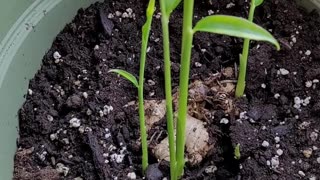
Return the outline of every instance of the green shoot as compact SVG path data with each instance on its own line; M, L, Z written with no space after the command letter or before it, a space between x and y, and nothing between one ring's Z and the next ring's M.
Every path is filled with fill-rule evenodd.
M112 69L107 72L111 73L110 72L116 73L120 75L124 78L131 82L134 86L138 88L139 86L137 79L136 80L135 76L128 72L124 70L118 69Z
M249 52L250 40L249 38L245 38L244 41L243 46L243 50L241 55L240 53L239 64L240 64L238 80L236 90L236 94L235 92L236 97L240 97L243 96L245 88L246 81L246 77L247 61ZM263 3L263 0L252 0L251 3L251 7L250 7L248 20L252 22L253 20L255 9L255 8Z
M190 69L190 65L191 53L193 38L193 26L192 24L193 20L193 16L194 0L184 0L183 15L183 29L182 36L181 59L181 65L179 81L179 101L178 108L179 106L177 124L176 146L177 166L177 176L180 177L183 175L185 160L184 151L185 153L186 125L187 112L188 94L189 79Z
M170 175L172 180L176 180L176 156L175 141L174 124L173 115L172 96L171 73L170 47L169 34L169 19L172 12L178 5L181 1L182 0L160 0L160 7L162 15L161 17L163 37L164 59L164 67L165 85L166 107L167 128L168 134L169 143L170 161Z
M238 160L241 158L240 149L240 144L237 144L234 150L234 158Z
M144 102L143 92L144 82L144 75L146 58L148 41L152 22L152 18L155 10L155 0L150 0L147 8L146 15L147 19L145 24L143 25L142 30L142 41L141 50L140 61L139 80L139 84L137 81L135 77L131 74L125 71L116 69L111 70L108 72L114 72L119 74L125 78L133 83L138 89L139 109L140 131L141 136L142 152L142 166L143 172L145 172L148 166L148 155L147 136L147 132L145 123Z

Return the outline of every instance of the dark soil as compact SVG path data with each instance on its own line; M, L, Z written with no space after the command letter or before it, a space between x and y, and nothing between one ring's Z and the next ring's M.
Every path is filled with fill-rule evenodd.
M141 165L141 149L137 142L139 138L139 124L137 110L134 106L124 106L131 101L136 101L137 91L128 81L107 72L112 68L122 68L137 75L139 68L140 29L144 22L145 1L120 0L94 4L86 10L80 10L74 20L63 29L43 59L43 65L31 81L25 103L20 111L20 137L18 141L19 149L15 158L15 179L73 179L77 180L114 179L128 179L127 174L133 172L142 180ZM283 49L278 52L269 44L252 42L249 61L246 96L237 102L242 118L239 113L226 114L220 109L208 126L217 142L214 153L196 167L186 166L184 179L297 179L320 178L320 141L317 135L320 129L320 84L314 83L310 88L306 87L306 82L320 79L320 33L317 28L320 24L317 13L307 13L290 0L269 0L257 9L255 21L272 32L281 43ZM227 67L233 67L241 52L242 40L224 36L203 33L195 35L192 59L191 81L204 79L213 73L220 72ZM164 89L161 31L160 19L154 18L146 69L146 81L151 80L156 83L145 83L145 99L164 99ZM248 4L245 0L237 0L231 8L226 8L231 1L198 1L195 8L195 22L207 15L210 9L219 14L230 14L247 18ZM173 87L177 87L178 83L180 42L181 36L181 6L170 20ZM168 164L162 161L159 166L153 165L146 176L161 179L168 176ZM136 18L120 18L115 15L115 11L124 12L131 7ZM298 109L294 107L294 97L304 99L311 97L310 102ZM241 156L240 160L235 160L232 149L240 143ZM149 136L166 128L163 120L158 128L150 130ZM79 118L82 126L70 127L71 118ZM124 160L118 163L113 160L114 155L124 154ZM60 52L62 61L56 63L53 55L55 51ZM224 117L230 117L230 124L222 125L219 120ZM289 71L288 75L277 74L281 67ZM209 174L206 169L215 166L218 170ZM150 154L150 164L154 164L158 161ZM114 18L107 18L109 13L113 13ZM201 63L201 67L195 65L196 61ZM284 152L276 157L280 149ZM113 110L107 111L111 105ZM84 91L89 96L84 97ZM263 83L267 88L262 88Z

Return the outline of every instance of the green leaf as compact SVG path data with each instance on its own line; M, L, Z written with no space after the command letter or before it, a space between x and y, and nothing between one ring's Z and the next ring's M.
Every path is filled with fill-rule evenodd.
M134 84L137 88L139 87L137 79L130 73L126 71L118 69L112 69L107 72L111 72L116 73L120 75Z
M255 5L253 6L257 6L256 7L261 5L264 1L265 0L252 0L252 3Z
M153 15L155 11L155 0L150 0L147 8L146 14L146 18L147 18L145 23L142 28L142 43L143 43L147 44L150 31L151 27L151 26Z
M152 18L153 15L155 10L155 0L150 0L147 8L146 14L147 18Z
M171 14L174 9L176 9L176 7L180 4L181 0L165 0L165 4L166 10L168 16Z
M246 38L259 41L265 41L275 45L278 50L280 49L280 46L278 42L268 31L257 25L245 19L237 17L225 15L214 15L212 16L208 16L202 19L198 22L194 28L194 32L200 31L203 32L207 32L225 35L233 36L235 37Z

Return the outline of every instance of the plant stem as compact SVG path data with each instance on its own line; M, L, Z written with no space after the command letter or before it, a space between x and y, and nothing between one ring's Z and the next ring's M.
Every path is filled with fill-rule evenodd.
M246 38L247 39L244 39L242 55L241 53L239 63L240 64L239 71L239 75L237 83L236 92L236 97L240 97L243 96L246 84L246 74L248 57L250 44L250 39ZM250 11L249 12L249 16L248 20L252 22L253 20L254 13L255 7L254 3L251 3Z
M146 57L147 45L148 43L144 41L142 41L141 50L139 78L138 96L139 106L139 111L140 131L141 136L142 152L142 165L143 173L145 172L148 166L148 151L147 136L147 132L145 122L144 102L144 77L145 67ZM147 36L148 38L149 36L149 31Z
M181 56L181 62L180 75L179 82L180 80L179 89L179 95L180 93L179 102L179 106L177 125L176 153L177 159L177 174L180 178L183 174L185 162L184 155L185 146L186 122L187 112L188 92L190 65L191 54L193 37L193 24L192 26L193 14L194 0L184 0L183 25L182 45Z
M162 25L163 37L164 59L164 65L165 85L166 107L167 128L169 141L170 161L170 175L172 180L176 180L176 156L175 141L174 124L173 117L172 96L171 74L170 48L169 35L169 18L167 14L166 15L165 2L164 0L160 0L161 11L162 15L161 17Z

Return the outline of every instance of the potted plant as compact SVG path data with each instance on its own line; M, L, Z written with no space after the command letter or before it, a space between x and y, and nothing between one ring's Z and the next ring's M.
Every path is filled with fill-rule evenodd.
M83 179L141 179L144 175L147 179L212 178L233 178L237 177L261 179L289 177L298 178L317 178L318 158L318 114L317 87L319 73L317 47L318 36L317 31L310 34L300 30L311 28L310 24L319 24L315 14L308 14L293 3L286 1L251 1L249 20L229 15L231 14L247 18L244 2L216 2L208 1L198 4L187 0L179 7L180 1L160 1L160 12L154 13L155 0L145 4L129 4L136 8L124 7L125 2L107 2L103 5L97 3L87 10L79 12L73 23L67 26L61 33L45 57L42 67L30 84L26 101L20 112L20 139L19 144L22 148L16 153L16 178L37 176L51 179L64 177ZM251 40L267 41L279 48L278 42L272 37L271 32L278 39L282 48L279 52L266 43L254 42L249 46ZM24 162L36 162L41 170L36 174L33 165L23 168ZM244 41L229 37L195 32L208 32L246 38ZM232 64L237 61L244 46L240 60L240 74L237 88L238 68ZM267 31L251 22L256 6L256 19ZM244 74L247 74L245 96L240 97L243 92ZM134 86L123 79L110 72L116 72L132 82ZM218 15L206 16L218 10L227 15ZM287 18L286 13L298 14L302 16ZM139 18L145 13L147 8L147 20ZM248 73L244 72L248 58ZM310 21L303 21L301 17L308 17ZM216 10L206 8L222 6ZM295 24L291 24L291 19L296 19ZM135 93L138 87L138 101ZM134 77L139 73L139 81ZM141 49L136 45L141 42ZM215 63L222 66L211 66ZM181 32L174 30L183 28ZM304 66L296 66L300 62ZM309 48L300 50L303 46Z

